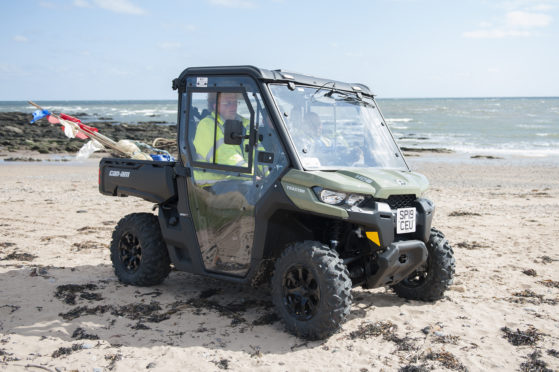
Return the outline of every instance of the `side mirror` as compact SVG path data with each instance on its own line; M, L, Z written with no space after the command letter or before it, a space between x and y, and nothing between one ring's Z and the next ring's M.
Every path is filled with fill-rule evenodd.
M237 120L232 120L230 119L225 121L224 128L224 143L230 145L241 145L242 141L244 137L243 130L244 129L241 121Z

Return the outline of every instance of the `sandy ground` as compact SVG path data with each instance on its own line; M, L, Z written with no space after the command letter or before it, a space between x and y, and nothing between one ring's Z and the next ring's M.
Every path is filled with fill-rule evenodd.
M339 333L322 342L307 342L287 334L274 314L267 290L239 286L174 271L161 286L140 288L119 284L112 270L108 248L112 230L119 219L130 212L150 211L152 205L139 199L102 197L97 190L97 160L91 159L84 163L0 163L0 198L4 212L0 218L0 370L72 371L186 370L190 371L233 370L297 371L342 370L354 371L495 370L559 370L559 166L511 165L501 160L482 160L477 163L430 162L411 159L414 168L428 176L432 186L427 195L437 206L434 226L442 230L453 245L457 263L455 283L444 299L435 303L408 301L396 297L388 288L371 291L353 289L354 303L350 316Z

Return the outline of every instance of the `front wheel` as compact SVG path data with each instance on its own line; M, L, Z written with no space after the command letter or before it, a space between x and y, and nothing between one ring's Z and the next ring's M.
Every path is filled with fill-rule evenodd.
M121 282L138 286L151 286L161 283L168 275L170 271L170 261L166 247L162 237L157 217L150 213L135 213L126 216L119 221L112 236L112 240L110 248L112 261L115 273Z
M392 287L396 294L400 297L413 300L434 301L441 299L448 287L452 284L455 270L455 261L453 251L450 245L442 233L435 229L431 229L429 241L427 243L428 255L427 262L408 277Z
M276 262L274 274L272 280L272 300L288 331L299 337L314 340L328 337L337 331L349 313L352 299L351 290L352 284L346 267L336 252L319 242L313 241L303 241L295 244L287 248Z

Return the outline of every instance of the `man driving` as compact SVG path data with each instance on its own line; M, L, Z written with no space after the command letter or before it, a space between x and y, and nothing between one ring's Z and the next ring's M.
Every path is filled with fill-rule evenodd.
M212 113L199 122L193 143L196 150L197 157L199 161L231 166L238 166L242 167L248 165L248 160L244 153L243 145L228 145L224 143L224 124L226 120L239 120L243 123L243 127L248 128L249 121L237 114L237 110L239 93L208 93L208 106ZM214 145L214 137L215 139L215 148Z

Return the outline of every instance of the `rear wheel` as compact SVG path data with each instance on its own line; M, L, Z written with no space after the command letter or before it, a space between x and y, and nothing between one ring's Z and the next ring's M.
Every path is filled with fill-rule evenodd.
M157 217L149 213L133 213L120 220L112 236L111 249L111 258L115 273L121 282L139 286L149 286L161 283L168 275L170 271L170 261L166 247L163 241Z
M444 236L443 233L435 229L431 229L430 238L427 243L428 255L427 262L408 277L392 287L397 295L403 298L415 300L431 301L435 301L443 297L444 293L452 283L455 270L455 261L453 251L450 245Z
M276 262L274 274L272 280L272 298L277 311L282 318L288 331L297 336L308 339L322 339L328 337L338 330L350 311L352 298L351 291L352 284L347 269L336 252L316 241L304 241L293 245L287 248Z

